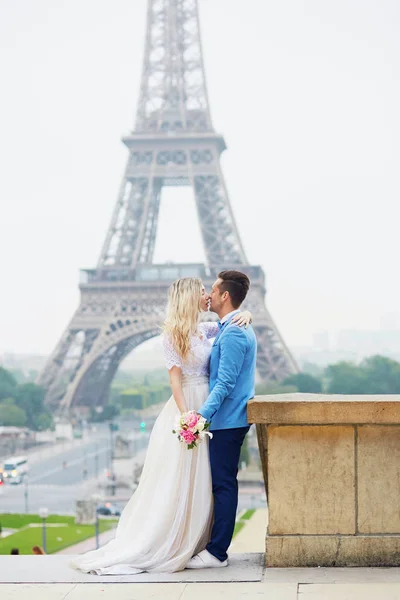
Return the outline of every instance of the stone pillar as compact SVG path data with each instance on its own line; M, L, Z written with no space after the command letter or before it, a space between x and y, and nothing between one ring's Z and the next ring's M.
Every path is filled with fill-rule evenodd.
M284 394L257 397L248 404L249 422L256 423L269 511L269 520L266 539L266 565L271 567L346 566L400 566L400 396L349 396L314 394Z

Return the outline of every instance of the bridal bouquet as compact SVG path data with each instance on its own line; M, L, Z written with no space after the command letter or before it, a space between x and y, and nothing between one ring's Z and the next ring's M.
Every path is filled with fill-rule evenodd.
M177 419L175 426L172 432L177 436L179 441L186 444L188 450L192 449L198 446L198 444L208 436L212 439L212 433L206 430L211 426L206 420L206 419L194 411L190 411L180 415Z

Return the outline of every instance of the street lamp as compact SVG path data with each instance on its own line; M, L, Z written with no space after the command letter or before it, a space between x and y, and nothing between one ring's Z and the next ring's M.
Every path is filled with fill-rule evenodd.
M109 442L110 448L109 460L110 468L110 472L114 471L113 470L113 460L114 456L113 441L113 431L114 431L113 427L113 423L109 423L110 438Z
M49 514L49 512L48 508L40 508L39 511L39 516L42 520L43 525L42 532L42 544L44 552L47 553L46 534L46 520Z
M25 513L28 514L29 512L28 490L28 475L25 475L24 478L25 489L24 490L25 508Z
M114 432L118 431L120 426L116 423L112 422L109 423L110 439L110 471L113 471L112 464L112 463L114 456Z
M115 485L116 477L114 471L113 465L114 453L114 438L113 433L119 430L119 424L112 422L109 423L110 437L110 476L112 484L111 487L111 495L115 497L116 487L116 483Z
M99 471L99 463L98 448L98 444L96 441L95 450L95 455L94 460L95 458L95 475L96 479L98 479Z
M114 432L118 431L120 426L116 423L112 422L109 423L110 437L110 450L111 460L113 460L114 456L114 435L113 437Z
M84 458L82 474L83 479L86 480L88 476L87 459L86 449L84 449Z
M102 499L101 496L97 495L98 494L93 494L91 499L95 502L94 506L95 512L95 533L96 549L99 549L100 545L99 534L99 518L98 509L99 503Z

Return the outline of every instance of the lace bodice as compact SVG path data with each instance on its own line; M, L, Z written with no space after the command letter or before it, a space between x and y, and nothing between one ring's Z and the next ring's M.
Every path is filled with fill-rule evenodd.
M164 354L166 366L168 370L175 366L181 368L183 375L190 376L208 375L209 371L209 359L211 351L211 339L215 337L219 330L217 323L213 322L208 322L204 323L200 323L198 329L199 335L192 336L191 345L191 354L184 362L176 351L170 339L165 334L163 340Z

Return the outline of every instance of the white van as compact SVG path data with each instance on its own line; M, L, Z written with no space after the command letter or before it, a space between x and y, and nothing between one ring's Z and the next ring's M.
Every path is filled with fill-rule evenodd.
M28 458L25 456L17 456L15 457L11 457L4 461L2 471L2 475L4 483L8 483L17 484L22 483L24 476L28 474Z

